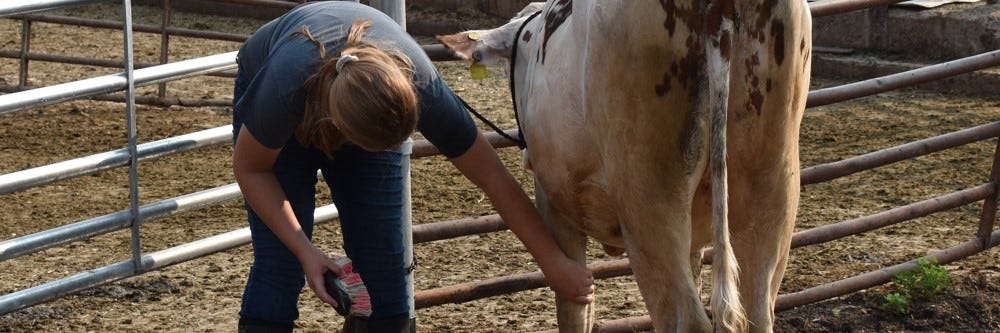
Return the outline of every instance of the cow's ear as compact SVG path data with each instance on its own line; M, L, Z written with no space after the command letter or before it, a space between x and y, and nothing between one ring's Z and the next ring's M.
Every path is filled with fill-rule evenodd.
M436 36L437 40L450 49L463 59L486 65L492 64L501 59L510 59L512 49L517 33L531 14L541 9L544 3L530 3L517 17L500 27L487 30L472 30L450 35Z
M470 38L470 34L477 33L472 31L468 31L449 35L437 35L435 38L445 46L453 51L456 55L465 60L472 60L472 53L474 52L476 40Z
M511 46L519 24L508 24L499 28L488 30L472 30L450 35L440 36L436 36L437 40L447 47L455 52L460 58L477 63L487 65L495 64L499 59L509 59L511 52Z

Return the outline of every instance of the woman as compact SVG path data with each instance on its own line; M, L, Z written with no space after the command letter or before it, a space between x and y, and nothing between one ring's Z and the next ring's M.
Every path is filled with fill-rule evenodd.
M585 266L566 257L545 229L537 210L479 131L418 44L399 25L375 9L352 2L331 1L304 4L257 30L240 49L237 61L239 65L234 94L234 173L246 200L255 260L249 275L240 313L240 332L289 332L298 316L297 301L305 280L318 298L336 307L336 303L323 287L323 274L329 270L339 275L344 271L311 243L317 169L322 171L340 215L345 251L366 284L372 300L372 315L368 318L349 318L345 325L361 331L412 331L415 324L410 320L406 282L408 267L404 267L401 229L403 194L401 154L394 150L418 128L470 181L482 188L504 220L537 261L552 289L560 296L583 304L592 301L592 276Z

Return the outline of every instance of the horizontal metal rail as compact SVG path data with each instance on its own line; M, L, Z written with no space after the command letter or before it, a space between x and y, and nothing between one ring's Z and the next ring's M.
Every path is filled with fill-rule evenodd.
M59 298L84 290L126 278L138 275L131 259L49 282L41 285L0 296L0 315ZM250 235L249 226L232 231L148 254L142 256L140 272L148 272L234 248L250 243ZM316 223L325 223L340 216L336 208L332 205L316 208L314 216Z
M894 90L940 79L996 66L1000 66L1000 50L995 50L990 52L912 70L835 87L820 89L809 92L807 107L813 107L825 105Z
M249 36L248 35L211 31L168 27L165 29L159 25L136 24L132 26L133 31L137 32L161 34L165 32L171 36L188 37L228 41L240 43L244 42ZM91 19L76 17L53 15L17 15L9 18L39 22L69 25L117 30L122 30L123 26L122 22L118 21Z
M128 153L126 148L107 152L0 175L0 194L6 194L59 181L97 173L109 169L126 165L128 161ZM225 125L219 127L142 144L137 147L139 161L144 161L193 150L232 142L232 125ZM441 154L431 143L425 140L416 140L414 144L414 158ZM485 138L496 148L512 146L512 142L495 133L485 133ZM507 131L511 134L517 131Z
M116 167L125 166L129 161L129 153L125 148L65 161L16 172L0 175L0 194L6 194L67 179L93 174ZM138 145L137 150L139 161L144 161L191 150L227 143L232 140L232 124Z
M130 210L123 210L117 212L19 237L0 242L0 262L47 249L105 234L127 228L131 219ZM140 221L146 222L204 208L210 207L241 198L241 193L237 184L230 184L145 205L139 208Z
M266 0L209 0L213 2L228 3L245 5L252 6L267 7L283 9L289 9L293 8L298 5L301 4L302 0L292 2L288 1ZM355 0L351 1L359 2Z
M8 0L0 1L0 18L18 14L22 14L49 10L68 7L106 2L110 2L112 0L34 0L30 1Z
M439 288L417 291L414 296L417 309L431 307L451 303L457 304L479 299L515 292L541 288L547 285L544 276L540 271L511 275L464 283ZM587 266L593 273L595 279L603 279L632 274L628 263L628 259L619 259L597 262Z
M805 185L819 183L908 159L925 155L947 149L1000 136L1000 121L982 125L908 143L862 155L856 156L839 161L809 167L802 170L800 184Z
M797 248L831 241L881 228L970 204L984 199L996 193L997 183L987 183L981 185L884 211L870 215L836 223L813 228L794 233L791 248Z
M39 88L0 96L0 115L23 109L48 105L70 100L98 95L124 90L127 84L127 79L124 73L104 76ZM211 73L235 68L235 61L236 51L217 55L187 60L141 69L134 71L135 87L143 86Z
M473 218L448 221L415 225L413 227L413 241L415 244L455 238L472 235L501 231L509 228L498 214L492 215L482 216Z
M23 54L25 60L52 62L68 64L93 66L122 69L125 61L82 57L50 54L31 52ZM16 51L0 50L0 57L6 58L21 59L22 53ZM205 76L228 77L235 77L235 71L206 73ZM138 69L158 66L162 64L152 63L135 63L134 66Z
M173 105L191 107L204 107L208 106L221 107L232 107L232 99L185 98L171 97L145 96L134 96L136 104L163 106L169 106ZM118 93L109 93L109 94L93 96L89 99L100 101L125 102L125 97ZM13 86L0 84L0 92L6 92L10 93L31 90Z
M846 13L848 12L877 7L884 6L905 1L906 0L823 0L808 4L813 18L814 17L820 17Z

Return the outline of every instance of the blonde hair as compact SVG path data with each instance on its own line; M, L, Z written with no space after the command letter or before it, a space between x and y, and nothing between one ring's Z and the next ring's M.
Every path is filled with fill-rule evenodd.
M321 62L317 71L304 82L303 86L306 96L303 120L296 130L296 138L304 145L321 149L328 157L347 140L369 151L384 150L399 144L412 134L416 127L418 106L418 98L412 80L413 65L406 56L394 51L385 51L368 42L362 41L362 32L373 24L364 20L357 20L350 26L344 47L336 57L327 59L324 45L313 38L305 26L291 36L301 35L319 46ZM341 71L337 69L338 60L346 56L353 56L340 63Z

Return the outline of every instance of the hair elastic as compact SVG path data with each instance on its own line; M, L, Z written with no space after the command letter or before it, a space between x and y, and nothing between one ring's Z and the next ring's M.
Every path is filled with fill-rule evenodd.
M337 73L338 72L342 72L343 67L345 63L359 60L358 56L347 54L342 54L337 61L336 66Z

